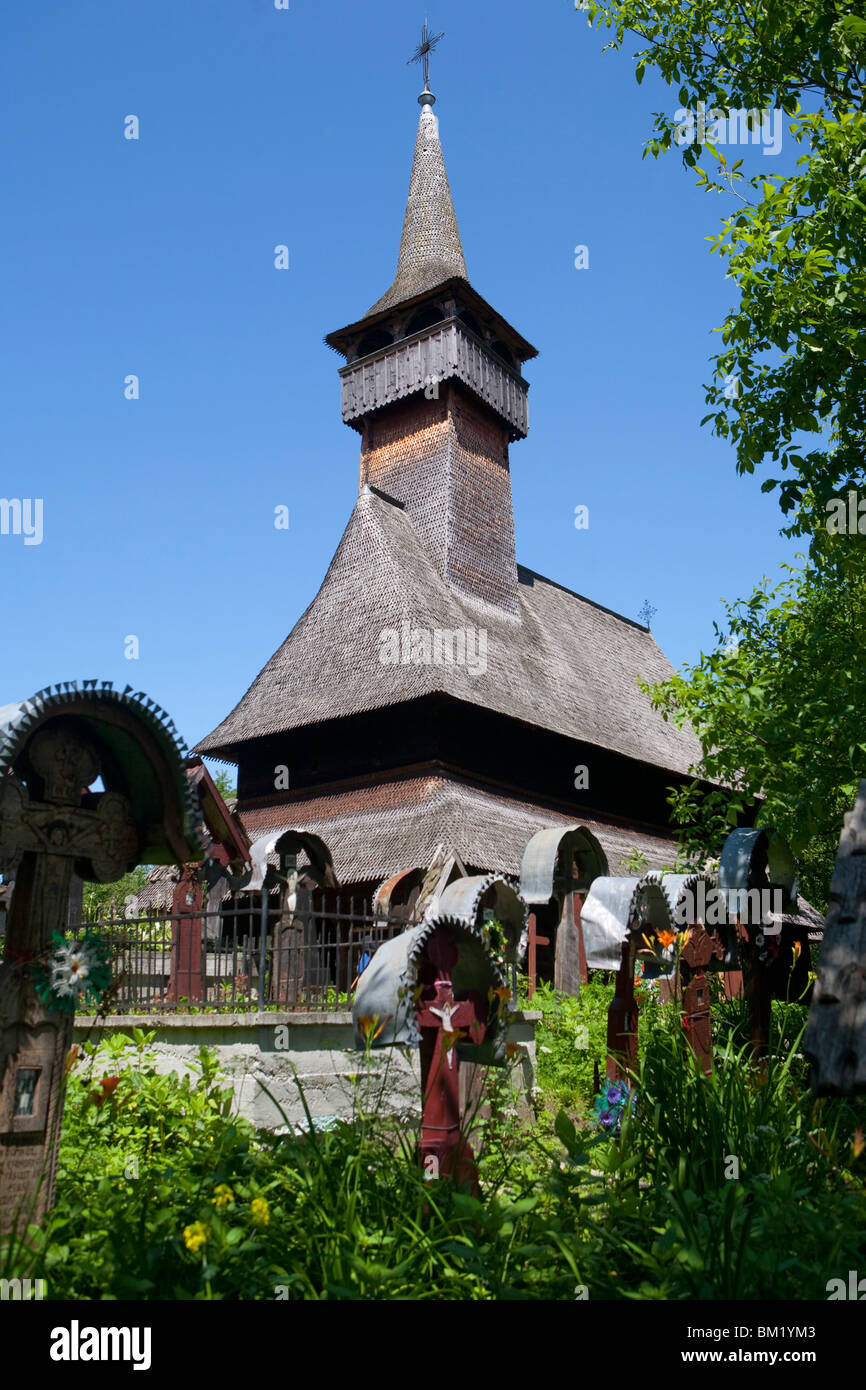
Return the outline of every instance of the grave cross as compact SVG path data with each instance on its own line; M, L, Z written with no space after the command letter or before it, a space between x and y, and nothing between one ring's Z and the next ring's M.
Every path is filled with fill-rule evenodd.
M451 972L458 959L458 949L443 926L436 929L426 949L427 958L435 971L432 997L419 1003L417 1017L422 1036L421 1051L422 1082L424 1098L420 1149L425 1172L432 1176L451 1175L461 1184L468 1182L474 1191L478 1191L478 1178L473 1151L460 1132L459 1062L455 1059L458 1036L465 1031L474 1044L483 1041L487 1028L473 999L455 1000Z
M27 755L43 792L41 800L11 774L0 782L0 871L16 878L8 915L4 956L0 977L0 1230L22 1203L30 1220L37 1220L52 1202L62 1108L63 1064L72 1036L73 1016L46 1007L36 993L29 967L55 933L66 931L70 885L77 863L101 881L117 880L138 857L139 837L127 800L117 793L103 793L95 810L81 805L82 797L100 770L98 757L86 737L58 722L34 734Z
M108 882L120 878L138 854L139 836L126 799L117 793L103 793L95 810L81 807L82 793L99 773L99 761L91 746L78 734L56 727L37 732L29 749L30 762L43 783L43 801L37 801L15 777L7 777L0 788L0 872L15 875L16 885L8 917L6 959L38 951L50 938L53 931L63 931L67 924L68 896L75 860L85 860L98 880Z

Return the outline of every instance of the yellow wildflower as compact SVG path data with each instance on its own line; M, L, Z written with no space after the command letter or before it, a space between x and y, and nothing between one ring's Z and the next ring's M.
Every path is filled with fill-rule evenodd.
M206 1226L201 1222L198 1221L185 1227L183 1234L185 1244L187 1249L195 1253L207 1242L208 1236L208 1231Z
M265 1198L254 1198L251 1204L251 1216L255 1225L268 1225L270 1218L269 1205Z
M230 1187L226 1184L221 1184L216 1187L212 1203L218 1208L222 1208L234 1202L234 1195Z

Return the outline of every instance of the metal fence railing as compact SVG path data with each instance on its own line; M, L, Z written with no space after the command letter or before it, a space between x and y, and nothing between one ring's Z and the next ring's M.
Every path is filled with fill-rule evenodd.
M334 893L307 895L307 908L283 914L276 894L246 892L204 906L200 912L177 914L154 909L132 917L108 913L70 928L66 939L73 941L89 930L96 930L111 955L113 979L105 1005L109 1013L185 1012L191 1008L225 1012L269 1009L347 1010L359 975L381 943L404 929L404 923L373 918L366 900L346 899Z

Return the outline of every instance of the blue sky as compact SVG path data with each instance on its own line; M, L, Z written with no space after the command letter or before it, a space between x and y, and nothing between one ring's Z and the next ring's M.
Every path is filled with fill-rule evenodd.
M168 710L190 745L223 719L315 595L358 491L359 436L340 421L337 358L322 335L357 318L388 288L394 273L418 114L419 67L406 67L424 19L423 5L293 1L286 12L269 0L44 1L6 11L0 127L4 133L2 460L0 496L44 499L43 543L0 535L4 627L0 705L61 679L97 677L144 690ZM641 160L655 109L676 110L678 99L648 75L639 87L627 55L611 53L567 0L438 1L429 23L447 34L432 61L431 85L470 277L475 287L541 351L529 365L531 432L511 453L519 561L632 618L646 597L656 606L653 634L677 667L709 645L722 597L741 597L793 551L779 536L780 512L755 479L737 478L732 450L700 426L716 327L736 297L721 260L707 253L725 203L698 190L677 156ZM787 141L778 159L740 149L749 166L779 173L790 155ZM589 530L574 530L576 505L590 506ZM275 245L289 246L290 269L274 269ZM274 507L290 507L290 529L274 529ZM140 139L124 140L124 118L138 115ZM140 377L140 399L124 399L127 375ZM574 269L575 245L589 247L589 269ZM127 636L139 638L138 660L124 659Z

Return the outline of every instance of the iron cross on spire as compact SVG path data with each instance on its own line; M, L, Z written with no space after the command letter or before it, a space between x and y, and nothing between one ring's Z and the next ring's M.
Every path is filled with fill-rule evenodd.
M407 65L423 60L424 84L424 90L429 91L429 57L430 53L444 36L444 31L434 35L429 35L426 17L425 18L421 41L412 57L408 60Z

